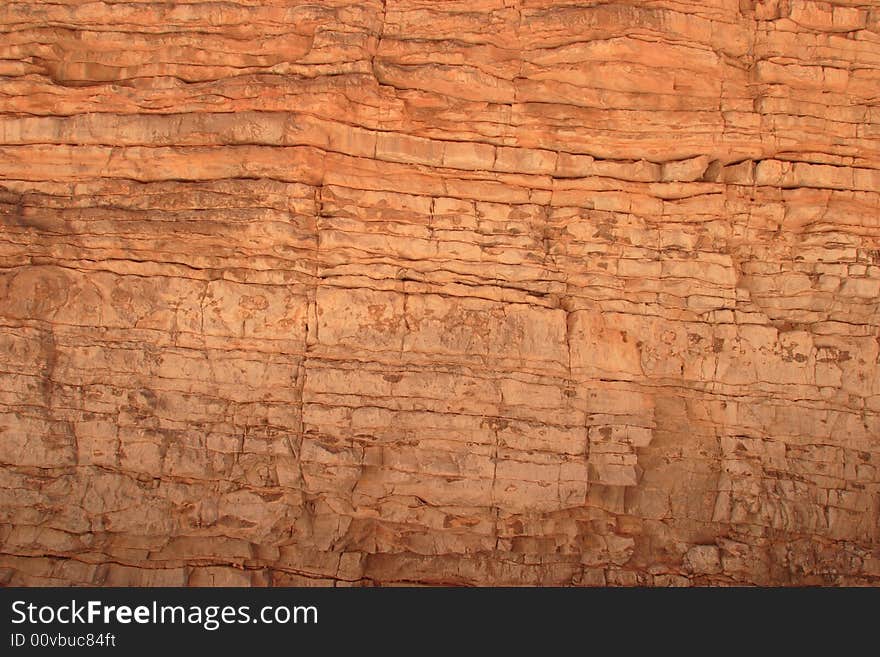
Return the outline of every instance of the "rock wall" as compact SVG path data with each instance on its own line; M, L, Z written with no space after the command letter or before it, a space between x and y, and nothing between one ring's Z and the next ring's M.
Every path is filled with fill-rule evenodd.
M0 583L29 585L676 584L880 584L880 6L873 0L421 0L173 2L33 0L0 7Z

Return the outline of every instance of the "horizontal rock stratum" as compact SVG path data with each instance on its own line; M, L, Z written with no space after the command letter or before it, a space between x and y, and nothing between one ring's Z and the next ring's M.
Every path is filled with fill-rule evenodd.
M34 1L0 5L0 583L25 585L493 585L880 584L880 6L872 0L467 0L257 1L171 3Z

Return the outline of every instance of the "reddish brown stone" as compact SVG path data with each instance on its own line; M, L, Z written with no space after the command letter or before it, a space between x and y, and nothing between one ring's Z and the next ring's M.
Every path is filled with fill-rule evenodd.
M497 585L880 584L880 44L880 11L868 3L725 0L595 3L543 0L161 3L58 1L0 5L0 464L0 583L30 585L358 585L408 583Z

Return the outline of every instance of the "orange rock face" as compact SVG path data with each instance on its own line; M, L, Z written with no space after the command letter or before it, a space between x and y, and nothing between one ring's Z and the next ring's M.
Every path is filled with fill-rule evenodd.
M565 585L771 584L880 584L880 6L868 0L629 0L259 1L167 3L34 1L0 5L0 581L7 584L172 585L526 584Z

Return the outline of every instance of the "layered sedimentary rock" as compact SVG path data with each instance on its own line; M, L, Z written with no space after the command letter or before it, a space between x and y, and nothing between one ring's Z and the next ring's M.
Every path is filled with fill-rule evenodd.
M8 584L167 585L538 584L879 584L880 565L880 6L870 0L583 0L116 2L4 2L0 14L0 580Z

